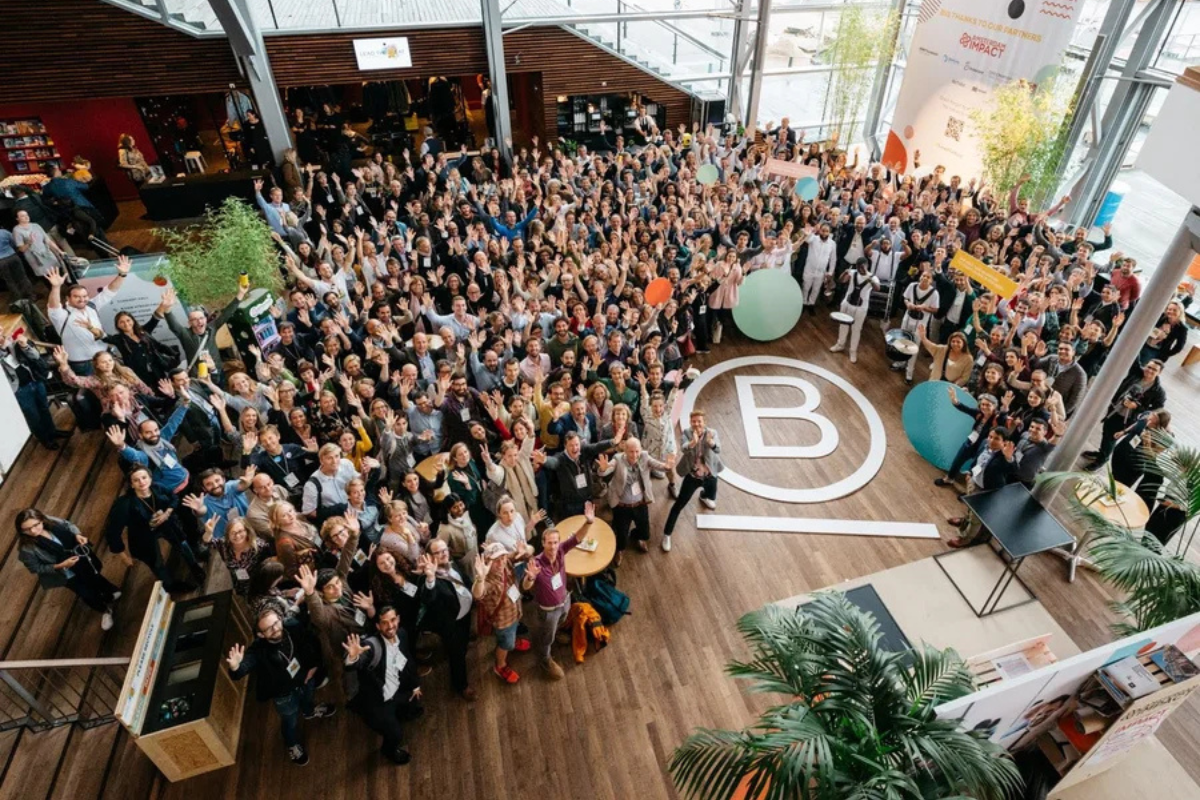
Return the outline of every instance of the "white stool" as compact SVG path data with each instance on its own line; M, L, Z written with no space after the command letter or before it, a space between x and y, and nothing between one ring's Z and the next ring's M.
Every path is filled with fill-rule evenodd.
M186 171L189 173L193 172L204 173L206 170L206 163L201 151L189 151L184 154Z

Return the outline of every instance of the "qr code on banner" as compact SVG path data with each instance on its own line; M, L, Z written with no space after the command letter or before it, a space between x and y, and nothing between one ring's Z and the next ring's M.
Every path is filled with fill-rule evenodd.
M949 117L947 123L945 135L949 138L959 142L963 129L963 120L953 117Z

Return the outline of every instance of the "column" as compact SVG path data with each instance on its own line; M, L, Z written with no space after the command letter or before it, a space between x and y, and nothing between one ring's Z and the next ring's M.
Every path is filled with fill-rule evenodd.
M502 11L498 0L481 0L484 38L486 45L493 107L496 130L490 132L496 139L496 145L506 162L511 163L512 159L511 146L512 133L502 26Z
M256 108L271 146L275 163L282 163L283 152L292 146L290 129L270 65L262 36L244 0L209 0L211 7L219 20L242 70L248 79Z
M748 134L752 135L757 123L758 110L761 98L762 82L765 63L771 6L771 0L759 0L754 41L754 52L751 71L744 124Z
M1065 434L1047 461L1045 468L1048 472L1071 470L1092 432L1098 429L1119 386L1129 373L1152 329L1186 273L1195 253L1200 251L1200 208L1193 206L1181 224L1169 248L1144 289L1134 310L1124 325L1099 374L1089 384L1083 401L1070 420ZM1036 493L1044 505L1049 503L1054 494L1041 487Z

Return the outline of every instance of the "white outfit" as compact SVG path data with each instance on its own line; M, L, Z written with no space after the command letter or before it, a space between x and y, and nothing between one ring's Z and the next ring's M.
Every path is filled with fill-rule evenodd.
M925 292L920 291L919 283L913 283L908 286L904 294L904 299L916 305L937 307L939 303L938 293L932 284ZM914 316L912 311L906 310L901 323L901 329L917 335L918 326L923 322L928 322L932 317L932 312L918 312L921 316ZM919 347L908 360L906 370L906 379L911 380L914 376L916 362L920 351Z
M808 247L807 255L803 271L802 281L804 300L804 305L814 305L819 297L825 275L834 273L837 252L836 243L833 237L823 240L818 236L810 236L807 241Z
M873 288L878 288L879 282L872 274L862 275L856 269L850 273L847 293L840 307L841 312L855 319L851 325L841 324L836 348L840 350L845 348L848 337L850 358L856 359L862 330L865 324L870 297Z
M61 339L70 362L88 361L96 354L107 350L107 344L101 340L97 340L90 330L75 323L86 322L92 327L103 328L97 309L102 308L113 301L116 295L106 287L93 298L83 310L64 305L48 310L49 320Z

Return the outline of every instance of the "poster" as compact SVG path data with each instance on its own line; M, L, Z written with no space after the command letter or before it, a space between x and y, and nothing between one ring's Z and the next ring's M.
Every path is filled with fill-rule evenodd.
M935 711L939 719L956 719L966 729L987 732L990 739L1010 750L1019 750L1033 743L1039 734L1053 725L1061 714L1071 708L1075 696L1084 681L1102 667L1130 656L1150 652L1172 644L1193 660L1200 651L1200 612L1140 634L1111 643L1049 665L1020 676L994 683L975 693L937 707Z
M1022 79L1037 84L1055 74L1085 0L923 0L883 157L889 166L899 162L905 172L913 170L913 155L920 150L922 167L945 166L946 175L975 176L981 174L981 163L973 138L971 112L987 106L993 88Z
M113 301L101 307L98 312L103 329L108 332L116 331L115 316L122 311L129 312L142 326L148 322L161 301L163 293L171 283L159 273L164 257L161 253L132 257L132 268ZM93 298L116 277L115 260L93 261L80 283L87 288ZM166 323L155 326L151 334L155 339L178 348L183 352L179 341ZM186 325L186 315L178 302L169 312L178 321Z
M413 66L408 39L404 37L387 37L389 38L355 39L353 42L358 69L366 71L371 70L405 69Z

